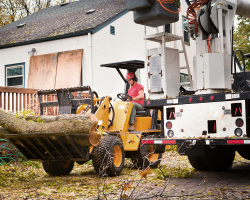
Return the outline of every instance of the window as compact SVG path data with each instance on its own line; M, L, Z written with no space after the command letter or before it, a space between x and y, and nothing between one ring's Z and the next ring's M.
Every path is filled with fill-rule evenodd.
M180 73L180 83L186 82L190 82L189 77L189 75L184 73ZM191 86L189 83L188 85L184 85L184 86L191 87Z
M172 24L166 24L164 27L164 31L167 33L172 33Z
M5 65L5 75L6 79L5 80L5 86L8 87L24 87L24 80L25 68L25 64L23 63L17 63L19 64Z
M140 69L137 69L135 73L135 74L138 79L138 83L141 84L141 78L140 73Z
M184 16L182 16L183 31L184 42L186 45L190 45L190 33L188 33L188 28L187 30L188 24L188 19Z

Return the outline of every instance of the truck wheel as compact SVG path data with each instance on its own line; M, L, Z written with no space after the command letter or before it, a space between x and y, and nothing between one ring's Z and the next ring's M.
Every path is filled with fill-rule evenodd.
M92 156L93 166L95 170L99 175L104 176L102 175L107 174L110 176L115 176L119 175L122 171L123 167L124 167L125 155L123 144L121 140L118 137L114 136L106 136L102 137L100 142L98 146L94 147L93 150Z
M206 146L205 149L204 155L202 156L202 160L209 171L225 171L229 169L232 165L235 155L235 151L233 148L225 146L216 146L213 148L208 147L210 146Z
M207 170L207 168L204 163L201 156L188 156L189 161L193 168L197 169L198 170L203 171Z
M163 153L157 153L159 154L154 153L155 151L155 145L145 145L140 143L140 145L137 151L133 152L131 156L132 161L134 166L140 168L146 168L149 166L152 168L157 168L160 162L161 162L162 154ZM154 136L149 136L145 138L151 138Z
M46 160L42 162L43 167L46 173L47 173L52 176L68 175L72 170L74 165L74 162L70 160L66 161L46 161Z
M236 149L239 154L245 159L250 160L250 155L249 150L250 152L250 147L248 146L238 146L240 147L236 147L238 148Z

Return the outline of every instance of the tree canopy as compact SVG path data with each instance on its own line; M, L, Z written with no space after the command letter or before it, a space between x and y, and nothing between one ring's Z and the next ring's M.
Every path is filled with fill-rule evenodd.
M238 49L240 49L243 53L244 54L250 53L250 19L248 19L241 17L237 17L238 23L237 28L235 28L234 35L234 51ZM246 59L245 57L246 70L250 70L250 63L249 59ZM238 54L237 52L237 57L241 64L241 65L243 69L242 61L242 57L239 52Z

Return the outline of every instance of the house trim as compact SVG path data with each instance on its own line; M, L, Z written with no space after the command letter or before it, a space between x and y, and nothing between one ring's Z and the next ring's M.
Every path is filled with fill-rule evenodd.
M14 43L10 44L2 45L0 45L0 49L10 48L20 46L32 44L37 43L45 42L49 41L56 40L73 37L85 35L88 35L88 33L94 34L113 22L124 15L130 11L127 10L125 10L121 12L108 20L100 24L93 28L88 29L81 31L76 32L62 35L55 36L44 38L27 41Z

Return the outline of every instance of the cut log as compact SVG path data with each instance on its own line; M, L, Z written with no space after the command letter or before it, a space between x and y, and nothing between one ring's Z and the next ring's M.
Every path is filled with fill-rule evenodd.
M57 121L68 120L84 120L86 119L86 115L80 114L76 115L72 114L63 114L55 116L43 115L39 116L35 115L23 116L16 116L21 119L25 119L27 121L31 121L43 123L53 122ZM87 115L87 118L89 118L89 115Z
M42 123L31 121L27 121L23 119L17 118L11 114L6 112L2 109L0 109L0 124L5 130L11 134L34 133L51 133L51 137L55 133L65 132L66 134L70 135L73 140L77 143L81 145L87 146L98 145L101 136L97 133L94 132L97 127L97 121L91 120L92 116L88 115L76 115L72 114L68 115L60 115L53 117L46 117L53 119L48 123Z

